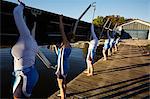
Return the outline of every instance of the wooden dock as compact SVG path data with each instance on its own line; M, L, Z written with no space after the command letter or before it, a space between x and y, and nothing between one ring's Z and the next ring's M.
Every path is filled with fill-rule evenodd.
M118 52L109 57L107 61L103 61L101 60L97 61L94 65L94 76L87 77L86 74L82 73L73 80L67 84L67 99L117 99L121 98L125 99L129 98L136 99L146 99L150 98L150 55L145 55L143 52L143 48L142 48L138 46L124 45L120 45L119 50ZM56 93L49 97L49 99L59 99L59 97L55 96L59 93L57 91Z

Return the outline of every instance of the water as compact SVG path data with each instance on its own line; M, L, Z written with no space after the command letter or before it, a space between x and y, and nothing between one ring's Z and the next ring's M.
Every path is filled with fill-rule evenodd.
M37 68L39 75L39 80L36 86L33 91L33 95L30 97L35 98L46 98L53 94L54 92L58 90L57 82L56 79L55 70L46 68L46 67L38 57L36 57L36 62L35 67ZM11 48L1 48L0 51L0 69L1 73L0 78L0 86L1 98L12 98L12 88L14 77L12 76L13 68L13 58L10 53ZM74 48L73 48L71 53L69 61L70 67L67 79L67 83L73 79L83 71L86 67L85 59L83 56L83 54L82 49ZM40 48L40 49L50 61L54 66L56 63L56 55L54 52L50 52L49 49L45 48Z

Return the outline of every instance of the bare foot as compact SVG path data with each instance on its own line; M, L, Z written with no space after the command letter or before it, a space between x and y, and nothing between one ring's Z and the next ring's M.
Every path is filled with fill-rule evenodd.
M104 58L103 61L106 61L108 59Z
M111 56L113 54L108 54L108 56Z
M87 69L86 71L85 69L84 73L88 73Z
M93 74L89 73L88 72L87 76L93 76Z
M57 97L61 97L60 90L59 91L57 95Z
M58 95L57 93L57 97L61 97L61 96L60 92Z

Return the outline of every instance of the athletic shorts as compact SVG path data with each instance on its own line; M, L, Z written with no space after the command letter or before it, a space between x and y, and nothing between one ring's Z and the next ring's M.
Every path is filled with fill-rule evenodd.
M94 63L94 59L96 52L95 53L94 49L88 49L87 60L93 61L92 62L93 65Z
M111 39L109 44L110 46L108 47L112 48L114 45L114 39Z
M105 43L103 49L107 50L108 48L109 50L110 46L108 42L106 45Z
M33 67L35 66L33 66L26 68L26 69L14 71L15 80L13 86L13 95L17 98L23 98L30 97L33 89L37 82L39 77L37 70Z
M112 46L113 48L115 45L116 41L113 41Z
M119 40L116 40L115 44L116 46L119 42Z
M106 39L104 43L103 49L106 50L110 48L110 44L108 43L110 43L110 39Z

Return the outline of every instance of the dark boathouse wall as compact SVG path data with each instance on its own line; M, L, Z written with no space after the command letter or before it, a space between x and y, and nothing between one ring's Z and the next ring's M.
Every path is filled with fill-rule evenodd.
M33 26L33 22L36 21L37 23L35 38L39 45L43 45L47 44L54 43L58 42L61 38L61 37L59 29L59 14L57 14L49 12L34 8L30 7L26 7L24 11L24 14L27 25L29 28L31 30ZM16 4L11 2L5 1L1 1L0 8L1 6L0 16L1 14L1 31L0 35L1 39L1 45L14 45L16 42L19 36L18 30L17 30L14 19L13 14L13 9L18 5ZM90 33L90 23L84 22L85 21L80 21L77 28L75 39L75 41L84 40L88 40ZM63 22L64 22L65 31L66 33L73 30L73 27L77 19L75 19L68 17L64 16ZM41 13L35 17L32 13L32 12L36 12Z

